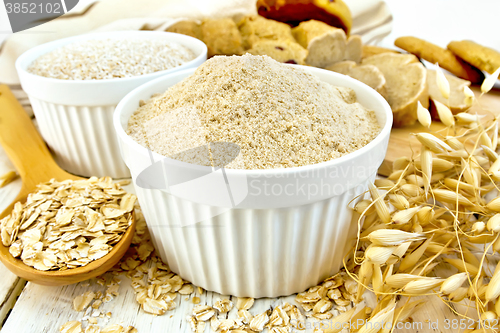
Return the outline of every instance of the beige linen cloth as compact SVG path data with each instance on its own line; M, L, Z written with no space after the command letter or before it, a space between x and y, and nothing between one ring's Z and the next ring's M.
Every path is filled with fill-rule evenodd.
M147 30L164 30L174 23L182 19L194 19L231 17L256 13L256 0L103 0L97 1L87 0L88 5L81 7L45 24L20 32L11 35L0 47L0 83L13 85L20 83L14 65L18 56L30 48L50 41L94 31ZM344 0L350 8L353 16L353 22L352 33L361 35L364 43L376 43L390 33L392 25L392 16L385 2L381 0Z

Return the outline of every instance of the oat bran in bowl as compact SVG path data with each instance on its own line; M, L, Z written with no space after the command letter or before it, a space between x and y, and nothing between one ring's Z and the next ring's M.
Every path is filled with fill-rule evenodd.
M205 61L207 49L204 43L191 37L172 33L152 31L121 31L86 34L58 40L35 47L22 54L16 62L16 68L23 88L27 93L31 103L43 138L54 153L56 161L62 168L74 174L87 177L94 176L102 177L125 178L131 175L120 157L118 144L112 123L112 114L116 105L127 93L144 83L163 75L187 68L196 67Z
M339 269L356 227L351 221L353 213L347 206L351 201L366 191L385 155L392 122L390 107L380 95L366 85L345 76L320 69L280 64L269 58L245 55L241 57L214 57L199 68L176 73L148 83L132 91L117 106L114 121L124 161L130 169L139 200L156 247L173 271L203 288L225 294L250 297L272 297L291 294L310 287ZM149 109L141 119L140 112Z

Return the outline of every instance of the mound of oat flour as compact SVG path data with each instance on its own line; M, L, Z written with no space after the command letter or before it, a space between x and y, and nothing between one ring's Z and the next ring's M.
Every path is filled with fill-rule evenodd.
M320 80L299 67L279 63L266 56L219 56L211 58L199 67L194 74L146 102L130 117L127 133L140 144L162 155L197 164L210 165L210 156L214 156L207 143L228 142L235 144L224 149L230 150L236 147L237 158L228 164L226 168L249 169L267 169L297 167L324 162L350 153L364 146L376 137L380 129L374 113L356 102L356 95L352 89L337 87ZM232 155L229 150L217 153Z

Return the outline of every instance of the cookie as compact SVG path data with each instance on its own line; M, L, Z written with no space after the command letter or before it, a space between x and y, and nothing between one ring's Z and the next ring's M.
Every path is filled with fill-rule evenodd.
M385 78L380 70L376 66L372 65L359 65L352 61L342 61L327 67L326 69L349 76L358 80L366 84L381 94L385 99L387 96L386 88L385 86L386 82Z
M287 24L272 20L267 19L260 16L247 16L238 21L238 27L241 34L244 48L248 49L252 48L255 43L263 39L272 40L291 41L295 41L292 32L291 27Z
M400 53L395 50L377 46L369 45L363 45L362 48L362 59L375 55L385 53Z
M374 65L381 71L386 80L387 100L393 112L394 119L393 123L395 127L405 126L414 124L417 119L417 106L419 101L426 109L429 105L429 96L427 84L427 71L424 66L420 63L417 57L411 54L383 53L366 58L362 60L362 65Z
M287 40L269 40L263 39L253 44L255 45L247 52L254 55L267 55L275 60L284 63L288 63L304 65L305 59L307 55L307 50L297 43Z
M363 47L361 37L358 35L351 35L347 40L345 57L345 60L349 60L358 63L361 61L362 55L362 49Z
M484 77L483 73L478 69L456 57L454 53L448 50L426 41L415 37L408 36L404 37L399 37L395 42L396 46L404 50L432 63L438 63L443 68L457 76L472 82L479 83L483 81Z
M183 20L173 24L165 31L169 32L178 33L190 36L202 40L201 26L198 22L194 21L187 20Z
M466 40L460 41L453 41L448 44L448 49L452 51L456 55L472 65L486 72L491 74L495 72L500 66L500 53L493 49L483 46L472 41Z
M467 111L470 107L465 101L466 97L464 91L464 87L471 85L471 82L466 80L461 79L454 76L445 74L445 76L449 83L450 88L450 92L449 99L444 98L441 93L437 84L437 74L435 70L427 70L427 82L429 94L431 100L437 100L443 104L448 105L453 114ZM432 112L435 108L432 102L431 109L431 114L436 112Z
M207 45L209 57L215 55L238 55L243 53L242 40L241 36L236 24L232 19L226 18L222 19L207 19L202 22L201 26L202 40Z

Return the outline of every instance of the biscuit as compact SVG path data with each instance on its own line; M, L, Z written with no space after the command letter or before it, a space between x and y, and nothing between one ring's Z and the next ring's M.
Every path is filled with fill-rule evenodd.
M315 20L310 20L302 22L296 27L292 29L293 36L300 45L305 48L308 48L310 42L315 38L323 35L330 32L342 29L335 28L323 22Z
M483 81L484 77L483 73L478 69L463 61L457 58L453 52L421 39L414 37L409 36L405 37L399 37L395 42L396 46L404 50L432 63L438 63L443 68L457 76L472 82L479 83Z
M243 46L246 49L252 48L255 43L263 39L287 41L295 41L292 32L291 27L287 24L272 20L267 19L260 16L247 16L238 21L238 27L242 36Z
M202 40L207 45L209 57L215 55L238 55L243 53L242 40L241 36L236 24L232 19L226 18L222 19L207 19L202 22L201 26Z
M292 29L293 35L300 45L308 50L308 54L305 60L307 65L323 68L345 59L346 51L346 33L341 29L332 27L322 22L314 20L310 20L305 22L301 22L298 26Z
M472 65L488 73L493 74L500 66L500 53L497 51L468 40L463 40L461 41L453 41L448 44L448 49L452 51L456 55Z
M287 40L267 40L263 39L255 43L252 48L247 52L254 55L266 55L270 57L279 62L286 63L291 63L303 65L305 63L305 59L307 55L307 50L297 43Z

